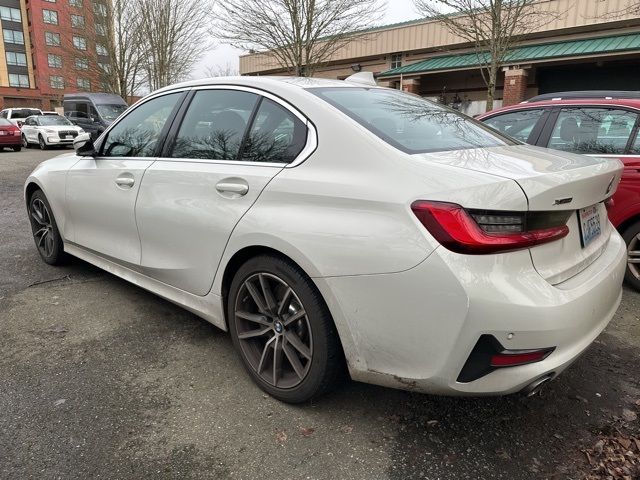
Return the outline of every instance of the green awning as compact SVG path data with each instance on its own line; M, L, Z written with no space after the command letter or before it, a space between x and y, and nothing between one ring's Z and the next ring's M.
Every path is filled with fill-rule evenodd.
M529 61L617 52L640 50L640 33L597 38L566 41L524 46L515 48L506 54L505 60L506 64ZM385 77L414 74L441 70L462 69L479 66L482 58L486 58L488 54L484 53L469 53L465 54L441 56L389 70L381 73L377 77Z

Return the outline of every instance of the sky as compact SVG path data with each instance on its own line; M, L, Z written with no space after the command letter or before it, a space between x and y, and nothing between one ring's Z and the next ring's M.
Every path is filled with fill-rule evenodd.
M228 67L233 70L237 71L239 62L238 57L243 52L228 45L217 44L213 46L198 64L194 70L192 77L197 78L207 76L205 72L209 68L226 70ZM401 22L418 18L420 17L415 11L413 5L413 0L387 0L387 5L385 14L382 23L387 24Z

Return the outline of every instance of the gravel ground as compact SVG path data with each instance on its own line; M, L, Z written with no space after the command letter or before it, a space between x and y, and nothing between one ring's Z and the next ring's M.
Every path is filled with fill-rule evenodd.
M425 396L351 382L313 405L287 406L270 398L252 384L240 365L227 335L193 315L146 292L78 260L63 268L48 267L39 258L31 240L22 194L22 183L37 163L60 152L25 150L19 153L0 152L0 353L0 478L129 479L197 478L226 479L343 479L580 478L585 465L581 449L593 445L595 435L640 398L640 294L626 289L618 315L596 343L538 397L530 399L518 397L466 399Z

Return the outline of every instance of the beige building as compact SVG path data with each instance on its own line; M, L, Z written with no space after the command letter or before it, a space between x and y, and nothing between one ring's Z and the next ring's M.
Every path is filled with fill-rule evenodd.
M630 0L541 0L538 8L552 13L550 21L536 31L521 38L510 52L503 72L499 75L495 106L517 103L536 94L570 90L603 89L640 90L640 15L614 13L624 11ZM486 94L476 55L471 44L454 35L438 21L423 19L375 28L365 38L358 38L336 52L326 64L316 70L315 76L342 79L357 71L373 71L379 84L403 89L452 104L471 115L484 111ZM268 53L252 53L240 57L240 73L244 75L275 75L286 73Z

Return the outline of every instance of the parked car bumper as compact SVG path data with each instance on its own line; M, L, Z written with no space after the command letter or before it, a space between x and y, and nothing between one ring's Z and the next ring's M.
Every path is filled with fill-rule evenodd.
M606 248L599 258L579 274L558 285L550 285L534 270L528 250L504 255L459 255L440 247L420 265L401 273L317 279L342 335L349 335L350 341L344 343L352 378L381 385L430 393L453 395L492 395L518 392L535 380L547 376L555 377L576 359L596 338L612 318L621 300L621 288L626 262L626 250L622 238L613 229ZM492 335L507 349L555 348L543 361L526 365L498 369L466 384L457 380L474 347L482 335Z

